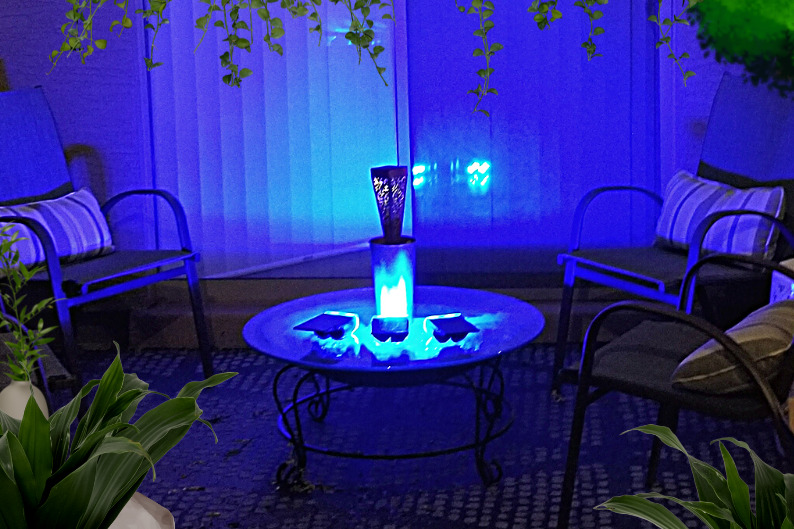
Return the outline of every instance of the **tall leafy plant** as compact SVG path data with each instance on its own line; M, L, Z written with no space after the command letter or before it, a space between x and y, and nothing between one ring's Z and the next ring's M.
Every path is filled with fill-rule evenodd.
M131 422L142 399L154 392L134 374L124 373L118 354L101 379L89 382L71 402L46 419L31 396L20 422L0 412L0 528L22 528L101 529L109 527L151 469L154 480L154 465L184 437L194 422L199 421L211 429L196 401L203 389L216 386L237 374L221 373L202 381L188 382L175 397L166 400ZM82 402L95 387L96 392L88 410L78 423L73 438L70 433Z
M794 474L784 474L767 464L745 443L732 438L723 438L713 441L719 445L725 469L724 474L712 466L690 455L669 428L655 425L646 425L633 430L656 436L662 443L683 453L690 465L699 499L694 501L683 500L657 493L645 493L615 497L595 508L638 517L663 529L687 529L686 525L667 508L650 500L668 500L681 506L693 514L709 529L794 529ZM740 477L734 460L725 444L730 444L748 451L755 467L755 510L753 510L748 486Z
M46 336L55 327L44 327L44 320L40 318L41 313L52 305L53 298L46 298L29 307L25 303L26 299L25 288L33 276L44 268L39 266L29 268L21 261L17 244L24 240L12 225L6 224L0 228L0 290L3 310L0 310L0 330L10 334L12 339L3 341L12 354L4 363L8 368L8 376L13 380L28 381L35 363L42 357L40 347L53 340Z

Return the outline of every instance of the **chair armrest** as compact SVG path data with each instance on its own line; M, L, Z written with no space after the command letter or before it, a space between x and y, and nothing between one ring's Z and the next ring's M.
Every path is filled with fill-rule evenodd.
M593 189L585 194L583 198L579 201L575 210L571 235L569 246L569 251L572 252L579 249L584 218L587 209L594 199L603 194L610 192L624 191L637 192L652 198L660 207L663 203L663 199L657 194L645 188L634 186L606 186Z
M185 251L192 252L192 244L190 238L188 226L184 209L180 202L174 195L167 191L158 189L139 189L122 192L112 197L101 206L102 213L107 216L110 210L122 200L135 195L149 195L162 198L168 203L175 217L181 248Z
M52 236L42 224L36 220L28 217L6 216L0 216L0 222L21 224L27 227L38 239L44 251L47 270L53 291L53 295L55 299L59 299L66 298L62 288L62 273L60 263Z
M715 223L720 219L732 216L736 216L749 215L762 217L772 223L782 234L791 248L794 248L794 235L781 220L769 214L757 211L749 210L726 210L712 213L705 217L698 225L690 241L687 264L687 269L691 268L699 259L702 249L702 245L708 232Z
M794 281L794 271L788 268L783 266L778 262L766 260L755 257L734 254L714 253L701 258L688 268L683 277L679 296L678 309L691 313L693 303L697 273L707 264L746 264L781 273Z
M735 362L741 366L757 386L770 410L776 428L778 432L788 431L787 421L782 414L777 396L769 383L759 372L753 363L750 357L735 340L728 336L716 326L698 317L682 312L664 304L640 301L624 301L610 305L597 314L590 324L585 335L580 365L579 376L580 388L589 386L599 331L608 317L622 311L634 311L656 316L661 316L668 320L679 322L698 330L717 342L725 349Z

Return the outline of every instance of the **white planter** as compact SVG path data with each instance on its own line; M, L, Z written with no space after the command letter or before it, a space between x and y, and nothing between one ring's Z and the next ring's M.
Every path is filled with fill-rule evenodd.
M46 400L42 392L28 381L20 381L12 380L0 393L0 410L12 417L16 419L21 420L30 395L30 388L32 387L35 400L45 417L49 417Z
M171 513L166 509L157 503L137 491L125 506L111 525L109 529L175 529L175 521Z

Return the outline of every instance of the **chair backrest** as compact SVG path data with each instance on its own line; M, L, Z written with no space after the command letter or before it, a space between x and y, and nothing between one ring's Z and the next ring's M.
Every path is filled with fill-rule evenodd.
M8 205L58 197L73 190L61 143L50 108L41 87L0 93L0 205Z
M764 186L782 186L785 191L785 209L784 224L794 231L794 96L784 97L774 90L762 85L756 86L740 77L724 73L713 101L703 145L698 172L699 176L740 188ZM778 245L777 260L792 252L783 245Z

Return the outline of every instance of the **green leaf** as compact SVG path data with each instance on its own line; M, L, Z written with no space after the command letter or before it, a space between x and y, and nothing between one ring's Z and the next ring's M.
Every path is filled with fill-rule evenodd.
M0 498L2 498L2 505L0 508L0 528L5 529L9 529L24 528L28 526L25 519L24 504L19 489L13 480L4 472L0 472ZM4 448L7 452L8 447L6 438L4 435L0 440L0 454Z
M682 506L688 510L701 520L706 526L712 529L718 529L723 526L722 521L735 524L736 522L730 509L718 506L710 502L692 501L685 501L672 497L656 493L641 493L634 496L646 498L662 499L676 503Z
M783 474L760 459L756 453L745 443L729 437L716 440L728 442L746 450L750 455L753 461L755 469L755 499L756 515L759 528L765 528L780 527L786 516L786 506L780 502L777 496L779 494L785 495L785 482Z
M755 518L750 507L749 487L740 477L734 461L724 444L720 442L719 446L723 459L725 469L725 473L732 501L730 507L736 519L741 522L742 527L750 528L754 526Z
M92 380L86 384L74 398L69 403L52 414L49 420L50 426L50 434L53 457L53 470L55 471L61 466L68 456L70 441L70 428L76 417L79 412L81 401L93 388L99 384L99 380Z
M58 527L80 527L80 520L90 504L92 492L95 488L97 459L93 459L53 487L48 496L37 512L38 520L38 528L44 529Z
M10 454L13 465L14 476L14 480L20 491L26 510L33 509L39 504L40 498L36 481L31 465L19 440L14 434L9 433L7 439Z
M116 357L101 378L97 391L85 417L79 421L75 435L74 442L78 447L85 437L102 426L105 419L105 415L108 410L116 400L124 381L124 375L118 351Z
M595 507L597 509L605 509L620 514L624 514L636 517L649 522L658 527L665 529L688 529L686 525L677 518L666 508L644 498L630 495L613 497L609 500Z
M201 393L204 389L216 386L232 378L238 374L237 372L227 372L215 374L204 380L188 382L177 394L177 398L191 398L195 399L199 397Z
M49 434L50 428L46 418L31 393L25 408L19 432L19 441L30 464L34 479L35 495L38 503L44 492L46 482L52 471L53 460Z
M243 68L240 72L239 74L241 78L245 78L253 74L252 70L251 70L247 68Z

